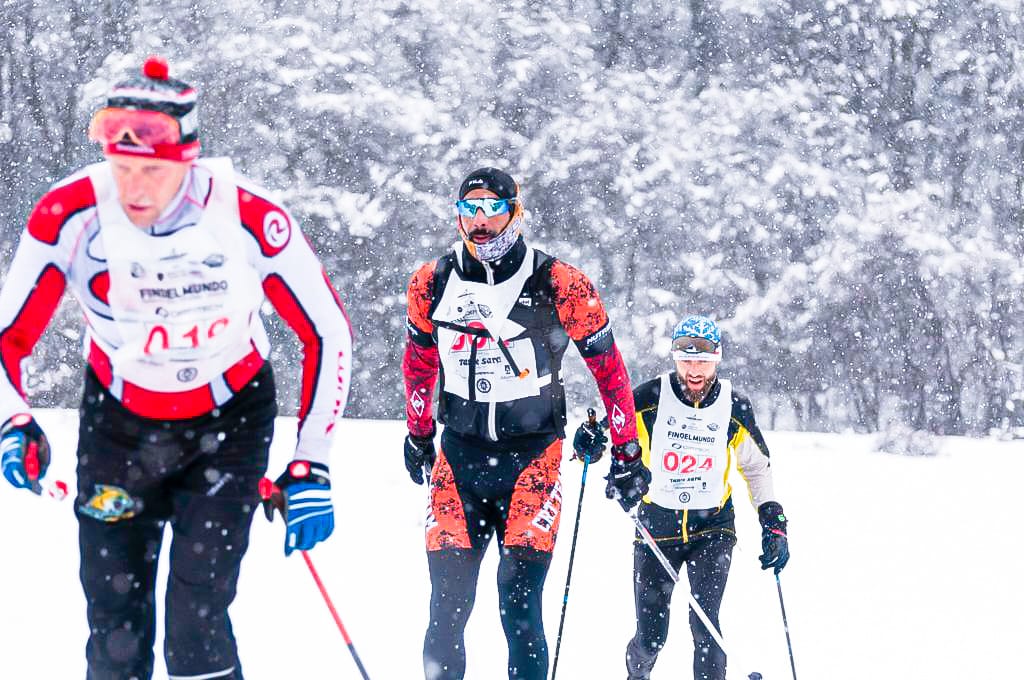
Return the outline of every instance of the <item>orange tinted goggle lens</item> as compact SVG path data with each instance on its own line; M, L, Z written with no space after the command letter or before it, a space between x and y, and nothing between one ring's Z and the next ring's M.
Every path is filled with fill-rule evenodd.
M160 112L147 110L133 110L108 107L100 110L94 116L89 127L89 139L105 144L113 144L126 141L136 145L153 147L164 144L177 144L181 143L179 122L169 115Z

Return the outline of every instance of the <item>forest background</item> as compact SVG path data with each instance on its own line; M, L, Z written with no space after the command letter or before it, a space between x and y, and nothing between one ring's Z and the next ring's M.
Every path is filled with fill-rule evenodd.
M1017 0L707 0L389 1L195 0L0 0L0 266L5 273L29 211L50 184L101 156L84 133L108 86L154 52L169 58L172 74L198 88L204 155L229 155L242 172L279 193L315 246L354 323L357 343L350 417L399 418L404 413L400 366L404 346L405 286L417 264L440 255L456 239L452 201L462 175L486 163L506 168L520 180L529 217L525 232L531 243L583 269L597 284L635 384L668 369L668 332L680 317L693 311L718 318L725 332L723 372L754 400L763 427L827 431L908 429L946 434L1024 433L1024 12ZM81 316L69 295L25 369L33 405L69 407L78 403L81 381ZM270 324L283 408L295 411L301 348L277 319ZM576 410L599 401L584 364L574 358L564 366L567 388Z

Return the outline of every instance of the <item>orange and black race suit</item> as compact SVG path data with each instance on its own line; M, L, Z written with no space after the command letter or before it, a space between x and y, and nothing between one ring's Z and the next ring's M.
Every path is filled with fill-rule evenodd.
M498 459L513 452L519 462L513 479L520 479L509 500L509 533L503 539L549 553L553 547L560 507L558 476L560 441L564 436L565 401L558 369L569 340L573 340L595 378L608 413L613 445L636 438L635 410L627 371L613 338L607 315L593 284L581 271L548 255L528 248L521 238L507 255L493 264L476 261L462 248L422 267L413 275L408 292L408 340L403 364L407 401L407 425L412 434L425 437L433 433L432 394L440 375L439 419L445 426L440 453L432 474L433 520L428 532L428 550L468 546L473 539L466 527L459 475L463 453L485 451ZM439 325L434 318L447 286L468 281L499 286L523 271L523 266L531 268L506 317L514 328L524 330L509 339L489 337L487 329L463 321L461 328L475 331L439 347ZM507 346L516 341L528 342L531 365L537 372L537 394L504 401L484 398L476 389L490 386L470 372L468 392L445 383L454 379L445 372L446 355L491 341L508 356ZM475 354L468 360L473 368L479 362ZM551 524L542 529L534 524Z
M408 290L408 340L403 364L409 432L420 437L433 435L432 395L440 375L439 418L445 426L431 477L431 509L426 536L431 583L430 620L424 642L424 674L433 680L461 680L465 673L465 626L473 606L480 565L491 536L496 534L501 550L498 569L499 606L509 648L508 673L509 680L545 680L548 660L542 617L542 592L559 524L561 501L559 471L566 406L558 367L571 338L596 379L610 418L613 443L623 443L636 438L635 410L627 372L613 338L606 313L588 277L569 265L526 246L521 237L507 256L492 264L473 260L464 247L418 269Z

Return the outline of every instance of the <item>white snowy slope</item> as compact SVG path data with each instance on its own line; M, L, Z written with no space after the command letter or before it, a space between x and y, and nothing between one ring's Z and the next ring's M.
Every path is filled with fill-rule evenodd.
M946 438L939 457L903 458L871 451L873 437L772 432L767 435L779 494L789 516L792 559L782 578L799 677L803 680L964 679L1020 677L1024 661L1024 590L1019 584L1024 546L1017 481L1024 477L1024 443ZM408 481L401 459L402 423L382 421L345 421L332 464L338 527L331 541L310 553L373 680L422 679L420 655L429 594L422 538L426 491ZM77 534L71 499L58 503L1 485L0 496L0 679L62 680L84 678L85 613L78 582ZM269 525L259 515L232 613L247 679L358 679L358 673L300 557L283 558L281 524ZM623 649L632 632L631 524L615 503L604 500L602 479L608 462L602 460L589 474L558 678L623 679ZM759 535L755 517L742 488L737 491L739 544L721 614L726 642L734 648L729 678L744 678L755 669L771 680L791 677L774 578L758 569ZM496 607L494 548L482 572L477 604L467 632L468 678L494 680L504 677L505 649ZM582 467L568 460L563 464L564 510L561 535L545 595L545 622L553 655ZM49 476L73 482L76 413L44 410L38 418L52 440L55 459ZM652 678L664 680L690 677L691 642L683 614L684 600L679 597L669 640ZM281 418L271 464L275 475L288 458L294 438L295 419ZM167 675L158 662L157 679Z

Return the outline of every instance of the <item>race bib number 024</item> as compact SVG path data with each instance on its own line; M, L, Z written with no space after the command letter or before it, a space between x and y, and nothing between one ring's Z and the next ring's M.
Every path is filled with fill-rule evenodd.
M698 472L708 472L713 471L714 463L714 457L709 455L682 453L670 450L664 453L662 457L662 467L666 472L680 474L686 474Z

